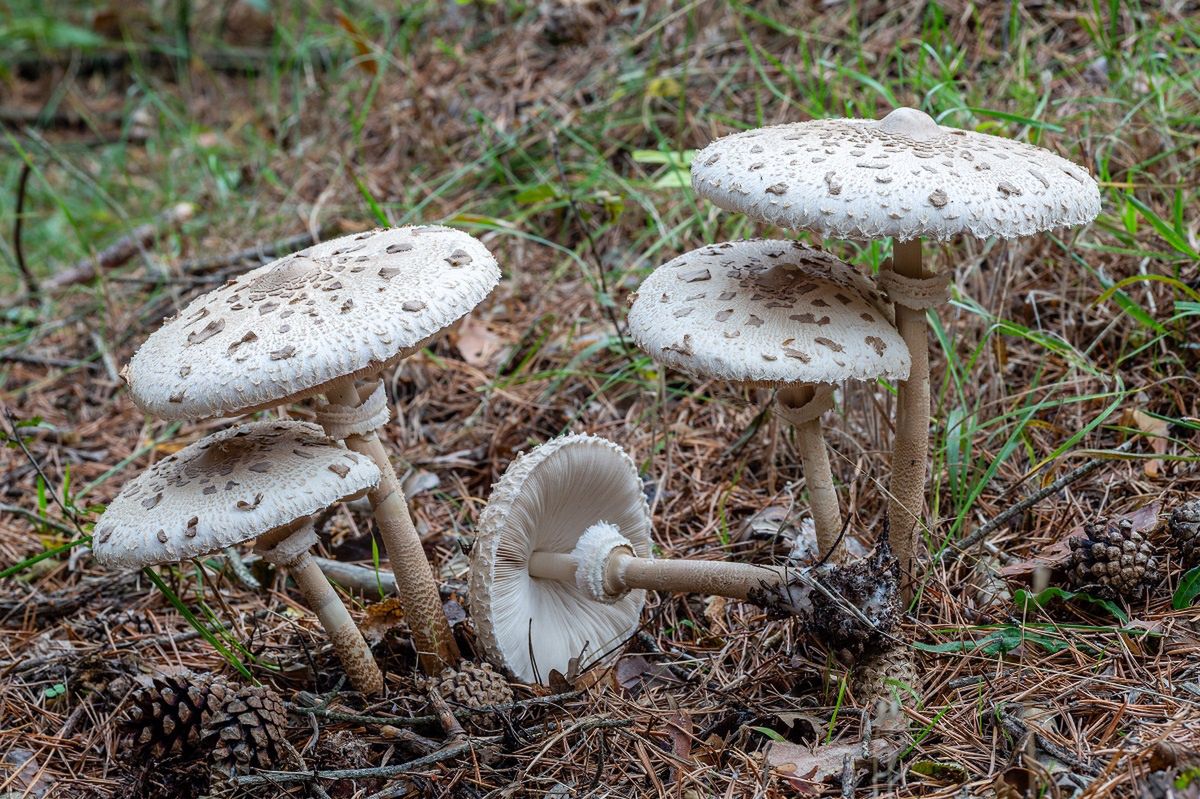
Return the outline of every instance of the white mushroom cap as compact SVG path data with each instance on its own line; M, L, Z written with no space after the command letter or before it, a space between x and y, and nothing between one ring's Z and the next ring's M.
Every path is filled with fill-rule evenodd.
M696 155L692 165L692 184L697 193L723 208L789 229L814 231L828 237L850 239L893 237L904 240L922 237L946 239L960 233L1009 238L1090 222L1101 210L1098 186L1086 170L1042 148L1010 139L940 126L924 112L900 107L881 120L829 119L780 125L747 131L715 140Z
M871 282L834 256L788 240L750 240L711 245L683 254L655 270L639 288L628 317L630 333L638 345L658 361L690 374L752 384L834 383L848 379L907 378L910 366L910 353L886 314L886 303Z
M111 567L134 567L173 562L204 555L302 521L340 500L359 496L375 486L381 478L377 466L368 458L334 444L316 425L287 421L265 421L230 428L200 440L158 462L126 486L101 516L93 531L93 553L97 561Z
M322 393L344 378L370 375L411 354L482 301L498 282L501 274L494 258L477 238L447 227L425 226L378 230L328 241L257 268L198 298L149 337L123 371L135 402L144 410L166 420L247 413Z
M646 592L635 589L612 603L596 602L574 583L530 577L529 560L534 551L571 553L586 530L603 521L616 527L640 557L651 557L650 515L636 468L627 454L614 443L591 435L568 435L543 444L514 461L496 484L477 526L477 539L471 552L470 603L477 636L490 660L524 681L547 680L552 668L567 674L570 660L578 656L585 667L600 660L636 630Z

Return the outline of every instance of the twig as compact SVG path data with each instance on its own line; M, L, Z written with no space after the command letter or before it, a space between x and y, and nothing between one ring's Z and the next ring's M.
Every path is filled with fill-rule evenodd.
M155 241L164 231L190 219L194 212L194 206L189 203L179 203L161 214L154 221L138 226L131 232L97 254L95 258L87 258L48 279L43 287L48 290L56 290L94 279L101 271L121 266Z
M11 440L15 441L27 460L42 480L50 497L59 507L66 518L70 521L78 535L86 536L74 512L69 509L53 488L53 484L25 444L24 439L19 433L16 421L11 409L5 408L5 417L11 432Z
M468 738L465 730L444 698L435 686L431 686L427 692L430 704L445 734L448 741L452 742Z
M224 548L223 553L232 573L243 586L252 590L258 590L262 588L261 584L249 569L237 548L232 546Z
M1092 763L1060 747L1010 713L1001 711L999 715L1002 725L1007 732L1017 738L1027 735L1032 735L1037 746L1054 758L1073 768L1083 771L1093 776L1099 773L1100 769Z
M370 716L334 711L320 705L307 707L289 703L286 708L293 714L314 716L331 720L366 725L415 726L439 723L439 717L435 714L405 717L397 716ZM567 692L479 708L463 708L452 711L454 718L467 718L472 716L539 706L556 704L579 697L583 693L580 689ZM313 694L301 691L296 697L301 700L319 702Z
M320 47L309 48L304 54L307 58L290 58L281 60L271 48L225 46L196 52L192 63L201 64L207 70L241 75L261 73L277 62L284 68L325 70L334 63L336 53L333 49ZM128 66L136 61L139 66L158 69L177 66L181 53L177 40L164 40L160 39L125 48L93 51L79 59L79 73L84 76L95 73L111 73ZM35 76L48 69L62 68L67 59L32 54L13 57L7 65L12 71L28 76Z
M229 253L184 261L176 267L181 274L196 274L248 264L260 265L278 257L282 253L286 253L312 245L315 240L312 233L306 232L272 242L259 244Z
M627 343L613 307L613 300L608 285L603 260L600 256L593 237L580 212L572 190L567 180L561 157L557 136L552 133L550 140L551 148L561 183L563 187L573 219L588 244L588 249L597 271L598 278L604 297L601 304L612 325L617 336L622 350L626 357L630 358L630 349Z
M967 550L984 539L989 534L1042 500L1060 491L1091 473L1111 459L1107 458L1094 458L1058 478L1050 484L1011 506L957 542L953 542L939 553L934 562L940 563L952 551L959 555L966 554ZM1132 438L1111 451L1117 453L1127 451L1137 439Z
M27 194L27 186L32 169L28 161L24 161L18 180L16 198L13 228L13 243L17 264L25 283L28 294L32 296L37 296L40 290L38 282L27 265L22 244L22 235L24 216L24 207Z
M232 782L239 786L299 783L320 779L335 780L378 778L386 778L406 774L453 758L477 748L488 748L504 742L506 735L496 735L469 739L458 744L443 748L428 755L398 765L368 768L299 772L268 771L234 778ZM526 736L541 736L560 731L566 734L602 729L628 727L633 725L633 719L591 717L576 722L565 728L558 721L533 726L520 731ZM383 799L387 794L375 794L371 799Z
M0 362L9 362L66 369L81 368L90 371L102 371L101 364L92 361L76 360L36 355L15 350L0 351Z

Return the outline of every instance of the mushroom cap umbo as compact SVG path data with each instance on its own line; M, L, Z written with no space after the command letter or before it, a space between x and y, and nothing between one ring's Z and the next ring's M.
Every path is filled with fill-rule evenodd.
M379 483L380 471L370 459L335 444L317 426L307 423L275 420L236 426L206 437L161 460L125 486L94 526L92 548L97 562L112 567L142 567L201 556L301 522L338 501L361 495Z
M572 658L578 657L584 668L602 660L636 629L645 598L643 590L633 590L611 603L597 602L582 591L575 582L536 578L529 574L529 560L535 551L571 553L585 531L602 521L614 526L630 542L637 556L651 557L651 519L636 466L622 448L605 439L577 433L546 442L515 460L496 484L477 525L477 538L471 552L469 595L475 630L489 660L524 682L547 681L552 668L566 675Z
M194 300L180 313L167 321L143 343L123 372L136 405L161 419L199 418L247 413L323 393L343 379L370 375L411 354L482 301L497 284L501 273L493 256L480 241L465 233L447 227L424 226L376 230L323 242L253 270Z
M882 120L830 119L779 125L733 134L713 142L696 154L691 170L694 191L722 208L791 230L811 230L827 237L850 239L893 237L903 240L925 237L946 239L960 233L1011 238L1088 222L1100 212L1100 194L1095 180L1084 169L1040 147L1005 138L937 125L929 115L911 108L897 108Z
M657 268L641 283L628 316L629 330L636 343L657 361L690 374L755 385L839 382L848 379L907 378L910 366L910 353L887 315L886 304L872 282L830 254L786 240L750 240L709 245L686 253Z

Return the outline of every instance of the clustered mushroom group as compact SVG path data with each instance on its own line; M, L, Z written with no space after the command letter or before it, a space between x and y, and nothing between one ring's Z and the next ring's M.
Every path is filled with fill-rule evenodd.
M746 600L798 618L802 627L834 649L854 655L894 637L901 606L915 580L918 534L931 530L923 515L930 414L927 316L949 297L952 272L929 273L922 264L920 238L1012 237L1088 222L1099 210L1099 189L1086 171L1037 146L939 125L919 110L899 108L880 120L821 120L746 131L715 141L694 156L693 187L703 198L769 225L844 239L892 238L892 256L874 276L820 249L780 238L710 244L669 261L644 279L628 313L629 333L654 360L687 374L773 392L774 413L794 430L809 510L816 536L818 563L805 567L654 558L651 516L634 461L615 443L590 435L563 435L517 458L497 482L477 527L468 588L472 620L481 653L515 679L532 682L607 659L637 629L646 590L704 593ZM102 563L128 568L181 561L253 539L263 558L287 570L327 631L352 685L366 694L383 691L383 675L341 600L308 553L317 542L312 519L335 503L363 495L370 500L422 670L430 676L461 662L436 583L381 436L390 414L381 374L425 346L484 299L501 278L497 262L479 241L457 230L430 226L378 230L328 241L256 269L195 300L148 338L124 371L134 402L164 420L241 416L309 400L316 425L283 419L248 422L205 437L155 464L123 489L95 527L94 555ZM854 559L843 541L854 533L842 504L820 422L849 381L873 391L897 381L887 535L867 557Z

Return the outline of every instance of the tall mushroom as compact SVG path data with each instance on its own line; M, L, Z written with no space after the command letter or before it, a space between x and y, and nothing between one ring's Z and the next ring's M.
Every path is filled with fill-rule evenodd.
M425 226L378 230L328 241L257 268L194 300L147 339L123 371L135 402L145 411L165 419L191 419L247 413L324 395L316 416L328 435L376 461L383 478L369 495L397 584L397 591L425 673L435 674L458 661L458 652L442 608L435 580L380 434L391 416L380 373L425 345L484 299L501 278L497 263L482 243L467 234L445 227Z
M712 594L751 601L774 611L798 615L809 631L836 648L860 652L886 639L898 621L897 569L884 544L875 555L844 567L829 563L806 569L698 560L656 560L651 557L651 519L638 473L630 457L616 444L591 435L568 435L546 443L519 457L498 481L477 526L477 539L471 551L469 598L476 633L489 659L523 681L547 681L552 669L566 672L574 658L584 666L604 660L636 629L646 589Z
M369 458L336 445L315 425L297 422L275 421L253 423L228 429L201 439L159 462L125 486L94 526L93 555L99 563L112 567L137 568L195 558L253 539L262 557L288 570L331 638L332 645L355 689L372 695L383 691L383 677L362 635L308 551L317 539L312 523L314 515L337 502L361 496L377 485L380 471Z
M641 285L628 316L631 335L655 360L689 373L749 385L778 387L776 412L795 427L808 487L820 556L841 556L835 547L843 524L819 416L833 406L833 384L849 379L902 378L908 375L910 354L886 315L885 304L868 280L831 255L787 240L752 240L710 245L684 254L655 270Z
M887 237L895 239L891 268L880 273L880 280L895 305L896 324L912 355L912 371L899 388L889 511L890 537L907 583L911 578L912 552L924 504L930 413L927 312L945 301L952 273L932 274L922 268L920 238L944 240L961 233L1011 238L1088 222L1100 212L1098 185L1085 170L1045 149L1009 139L941 126L923 111L898 107L881 120L827 119L756 129L721 138L697 153L692 165L692 183L697 193L725 209L792 230L810 230L826 237L866 240Z

